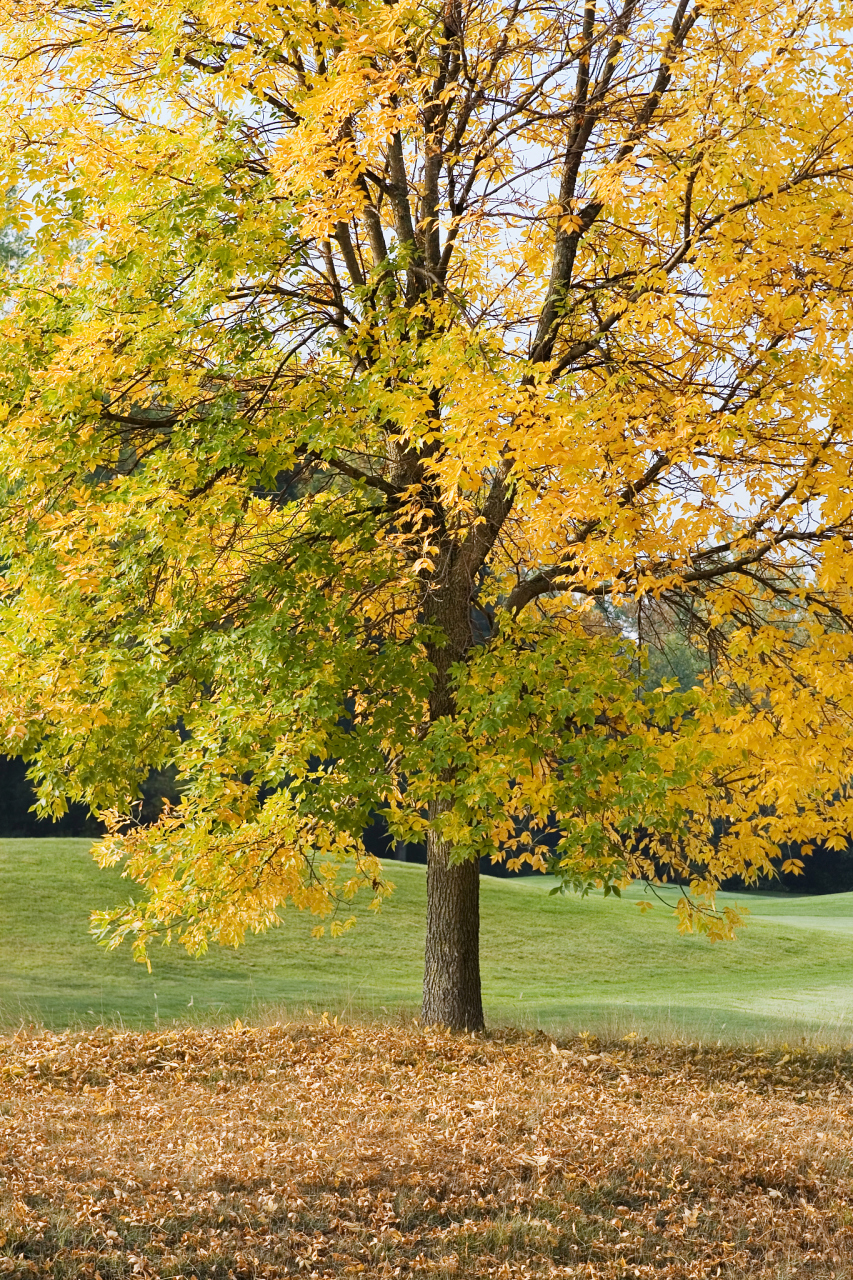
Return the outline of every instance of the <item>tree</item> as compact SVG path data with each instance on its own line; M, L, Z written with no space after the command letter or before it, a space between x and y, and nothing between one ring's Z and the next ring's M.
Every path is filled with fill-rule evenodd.
M558 871L568 887L612 886L653 866L691 867L692 896L681 905L681 926L724 932L732 922L709 909L720 878L763 875L786 839L844 841L851 828L853 504L851 12L840 2L442 0L291 5L288 0L19 0L3 8L4 181L18 190L34 245L3 328L3 720L9 746L29 758L45 812L61 812L68 796L113 815L101 860L123 860L147 895L101 922L113 942L130 934L139 953L159 930L195 949L271 925L286 901L327 915L365 883L379 899L387 886L358 841L371 811L382 811L394 839L425 839L429 850L424 1018L468 1029L482 1026L478 954L478 854L545 864L547 829L559 826ZM600 621L645 605L665 610L709 656L709 676L688 690L642 680L635 633ZM175 769L182 802L144 830L127 819L149 769Z

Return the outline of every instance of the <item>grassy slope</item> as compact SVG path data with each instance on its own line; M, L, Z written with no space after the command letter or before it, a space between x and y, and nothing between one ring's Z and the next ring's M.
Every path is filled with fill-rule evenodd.
M630 900L549 896L549 882L533 878L514 882L484 879L482 889L484 994L489 1021L556 1028L679 1031L692 1035L790 1033L793 1023L810 1032L853 1034L853 893L825 898L751 897L752 922L734 944L716 944L677 935L669 912L661 905L644 917ZM290 912L281 927L235 952L216 949L198 962L176 949L154 952L152 976L123 950L108 954L97 948L86 932L89 912L117 901L129 891L116 874L99 871L87 856L88 842L80 840L0 840L0 1018L7 1024L33 1016L55 1026L95 1020L148 1026L159 1019L258 1016L257 1003L334 1012L415 1009L419 1000L424 912L424 869L389 863L397 890L379 918L366 918L343 939L310 939L311 919Z

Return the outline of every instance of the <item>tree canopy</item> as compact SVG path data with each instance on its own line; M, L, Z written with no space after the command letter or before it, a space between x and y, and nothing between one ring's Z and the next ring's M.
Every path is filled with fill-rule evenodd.
M68 796L115 815L100 858L124 859L146 895L102 923L115 938L173 930L191 949L271 925L286 901L326 914L363 884L381 899L383 876L359 844L371 811L383 811L395 839L426 839L430 868L426 1014L455 1025L478 1025L476 857L484 852L546 866L548 831L559 831L558 870L567 886L609 885L662 866L689 870L700 908L722 877L762 875L785 840L844 842L851 830L853 531L853 52L850 7L840 1L459 0L304 4L281 0L19 0L2 5L0 167L32 246L2 321L2 721L8 745L31 760L44 811L60 812ZM644 626L664 614L703 654L708 674L693 688L643 678ZM146 829L124 822L148 769L175 769L182 802ZM684 902L681 923L721 931L730 923Z

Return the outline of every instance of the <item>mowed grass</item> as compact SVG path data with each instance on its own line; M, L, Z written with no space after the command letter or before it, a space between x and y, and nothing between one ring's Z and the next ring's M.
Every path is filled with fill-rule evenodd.
M639 885L623 899L549 895L554 881L536 877L510 881L482 878L482 945L484 998L488 1022L572 1034L586 1030L610 1035L631 1033L694 1039L789 1038L795 1035L827 1043L853 1041L853 894L814 897L749 895L739 899L750 907L750 922L733 944L677 935L670 909L658 903L647 915L638 910ZM235 951L214 947L203 959L190 958L177 946L152 950L152 973L133 961L126 947L107 953L89 935L89 914L124 899L135 887L94 865L87 840L0 840L0 1020L7 1027L34 1021L56 1028L102 1024L137 1028L299 1016L308 1011L350 1016L416 1013L420 997L425 909L424 868L388 862L386 872L397 888L378 916L363 912L355 929L340 939L310 937L315 919L287 910L281 925Z

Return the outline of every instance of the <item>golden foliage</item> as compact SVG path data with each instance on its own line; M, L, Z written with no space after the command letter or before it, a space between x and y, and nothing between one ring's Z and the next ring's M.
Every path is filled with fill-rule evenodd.
M842 0L627 3L315 4L165 0L112 4L18 0L0 6L0 172L33 245L2 320L4 610L0 709L7 746L32 758L44 811L60 812L68 794L126 817L146 768L175 768L184 798L177 815L125 842L150 900L113 921L141 938L159 916L194 946L268 923L286 899L325 911L332 879L324 872L303 892L315 853L330 868L348 859L371 812L385 811L394 838L449 842L460 860L488 852L543 866L548 825L560 828L560 873L575 888L661 869L688 874L706 907L725 875L763 876L787 840L845 842L853 831L853 365L853 14ZM642 689L643 630L611 626L620 609L665 613L712 662L705 687ZM687 908L684 927L729 928ZM229 889L241 903L221 926Z

